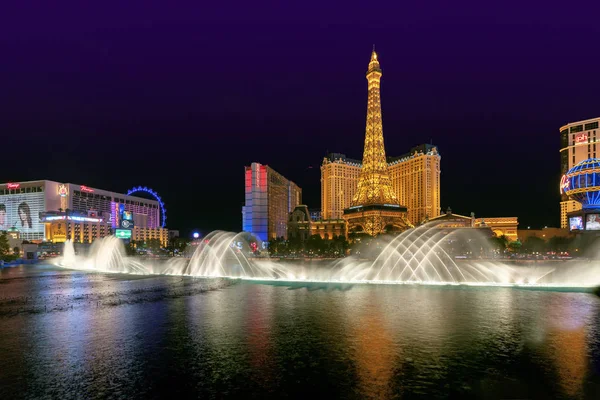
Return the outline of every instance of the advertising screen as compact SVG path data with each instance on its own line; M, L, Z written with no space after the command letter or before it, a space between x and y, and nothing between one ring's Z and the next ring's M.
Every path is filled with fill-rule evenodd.
M580 216L576 216L574 217L570 217L569 220L570 230L583 230L583 218Z
M588 214L586 217L586 222L585 229L588 230L600 230L600 214Z
M44 226L39 217L40 213L45 211L45 197L44 192L36 192L34 193L20 193L0 195L0 231L16 228L20 231L22 239L42 239L44 235Z
M116 237L122 239L131 239L132 235L132 231L131 230L123 229L116 229L115 234Z
M125 220L133 220L133 213L130 211L123 211L122 215L122 219Z

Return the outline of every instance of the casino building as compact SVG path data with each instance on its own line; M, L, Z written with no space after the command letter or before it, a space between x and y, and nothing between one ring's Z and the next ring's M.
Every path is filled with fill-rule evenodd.
M561 142L561 147L560 151L561 159L561 175L564 176L571 169L584 160L597 158L597 154L600 154L600 149L597 149L597 139L600 132L599 125L600 121L600 117L591 119L569 123L560 128ZM560 216L561 228L565 229L570 227L567 215L582 209L581 203L569 198L565 193L562 186L566 182L561 182L561 191Z
M41 241L63 242L68 239L81 243L90 243L95 239L116 233L120 230L131 230L131 239L136 240L136 231L139 237L159 238L166 245L168 241L168 231L161 226L161 209L158 201L152 200L71 183L63 183L47 180L37 181L0 183L0 230L17 229L22 239L40 243ZM123 215L128 219L123 221Z
M256 235L260 240L264 242L281 237L287 238L287 229L288 217L295 207L301 203L302 191L300 187L277 172L269 166L254 162L249 166L245 166L245 204L242 208L242 219L243 231Z
M407 218L414 224L419 224L427 218L433 218L440 215L440 169L441 157L436 146L428 144L422 144L411 149L410 153L400 156L387 158L388 170L393 190L399 202L407 206ZM348 158L345 154L331 153L323 161L321 167L321 215L324 220L330 219L334 220L342 218L343 210L349 207L356 192L362 164L359 160Z

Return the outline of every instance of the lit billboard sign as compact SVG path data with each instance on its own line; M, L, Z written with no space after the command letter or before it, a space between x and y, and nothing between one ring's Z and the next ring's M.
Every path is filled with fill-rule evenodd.
M588 230L600 230L600 214L588 214L586 217L586 222L585 229Z
M587 133L579 133L579 134L575 136L575 142L578 143L582 143L587 142L588 138L588 137Z
M123 229L131 229L134 227L133 214L131 211L128 211L124 210L124 205L122 204L121 203L120 212L119 227Z
M34 193L19 193L0 195L0 230L7 230L11 228L15 228L20 231L22 239L39 239L43 238L44 232L44 226L40 220L40 213L45 211L45 192L36 192Z
M7 186L8 189L18 189L20 187L20 183L8 183Z
M58 190L57 191L60 197L66 197L68 194L68 186L64 184L62 184L58 186Z
M81 185L80 188L81 191L89 193L93 193L94 191L95 190L84 185Z
M115 232L115 236L120 239L131 239L132 235L132 231L127 229L116 229Z
M576 216L574 217L570 217L569 220L570 231L577 230L583 230L583 218L580 216Z
M43 222L63 220L66 220L80 222L91 222L96 223L101 222L104 220L101 218L97 218L81 216L76 216L56 215L52 215L50 216L46 216L42 218Z

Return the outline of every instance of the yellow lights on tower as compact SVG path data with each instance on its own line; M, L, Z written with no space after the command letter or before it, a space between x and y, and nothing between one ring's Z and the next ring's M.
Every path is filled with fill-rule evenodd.
M356 193L352 202L351 206L375 204L398 204L389 176L383 137L381 104L380 95L380 80L382 75L375 50L373 50L366 77L368 81L368 98L367 117L363 158L363 163Z

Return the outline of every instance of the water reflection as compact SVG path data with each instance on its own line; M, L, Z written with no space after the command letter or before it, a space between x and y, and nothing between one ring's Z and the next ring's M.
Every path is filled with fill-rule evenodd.
M546 336L546 354L554 363L558 379L558 383L566 395L570 397L582 396L584 383L588 368L588 354L587 333L588 319L592 316L595 307L590 296L581 296L566 294L559 299L554 297L552 302L548 302L547 315L549 324Z
M364 305L357 307L358 317L353 319L351 339L354 344L354 358L356 362L358 381L358 388L363 398L390 398L392 394L392 387L391 380L397 367L395 363L402 355L401 349L395 346L390 332L380 309L380 303L376 293L372 290L364 299Z
M58 274L21 276L0 285L3 298L20 292L43 299L42 304L75 304L48 312L0 316L0 398L13 398L15 393L24 392L24 397L85 398L148 398L169 396L191 398L279 398L283 397L330 398L456 397L461 398L598 398L600 383L600 299L587 294L534 291L494 288L430 288L357 285L347 292L326 287L300 288L244 283L204 294L150 298L147 291L137 292L138 288L189 283L193 281L165 278L133 281L101 275L74 274L62 271ZM138 295L145 301L98 306L90 299L75 301L73 296L92 295L113 299L113 293L127 293L130 299ZM0 308L12 307L5 301Z

